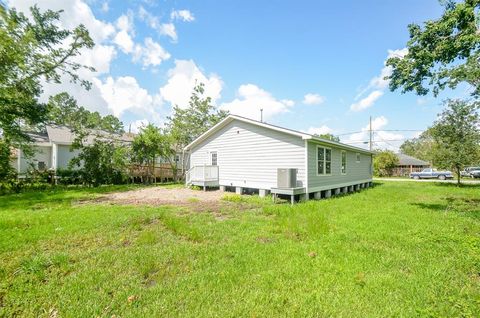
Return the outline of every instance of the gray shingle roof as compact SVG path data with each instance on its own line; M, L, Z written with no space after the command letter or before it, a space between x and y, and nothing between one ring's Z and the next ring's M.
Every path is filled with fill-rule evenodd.
M413 166L430 166L430 163L405 154L399 153L397 153L397 157L399 158L399 165L403 165L408 166L412 165Z
M46 129L48 137L51 142L62 144L72 144L74 141L76 136L71 129L65 126L47 125ZM100 130L90 130L90 134L86 138L86 144L92 144L95 138L106 139L114 139L118 141L125 142L131 142L133 139L133 135L129 134L122 134L124 135L110 133Z

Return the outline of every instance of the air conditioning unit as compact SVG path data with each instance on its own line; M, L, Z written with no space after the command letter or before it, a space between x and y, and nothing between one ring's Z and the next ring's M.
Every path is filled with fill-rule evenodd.
M295 188L297 185L297 169L289 168L278 168L277 171L277 188Z

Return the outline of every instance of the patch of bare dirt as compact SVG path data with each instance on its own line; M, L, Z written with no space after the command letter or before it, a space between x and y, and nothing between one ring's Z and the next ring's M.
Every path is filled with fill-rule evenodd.
M191 205L218 202L224 194L219 191L201 191L184 188L174 188L170 189L159 187L149 187L149 188L109 194L104 197L104 200L116 203L123 204L162 205L191 204Z

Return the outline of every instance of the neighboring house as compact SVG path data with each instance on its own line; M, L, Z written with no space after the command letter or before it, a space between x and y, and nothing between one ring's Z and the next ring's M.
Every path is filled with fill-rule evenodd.
M64 169L68 168L70 160L78 154L78 150L70 150L71 146L75 139L75 135L69 127L49 125L46 128L46 133L27 133L33 141L33 147L34 153L33 157L27 158L19 148L16 152L15 160L13 164L17 171L20 175L24 174L33 167L33 168L41 171L46 170L51 170ZM105 138L114 138L122 142L131 142L132 137L128 135L117 135L102 131L92 131L90 135L86 136L85 144L91 144L96 137Z
M295 195L301 195L305 200L311 196L315 198L328 197L333 194L354 191L372 184L372 160L373 152L341 143L323 139L313 135L272 125L233 115L229 116L203 134L184 149L190 154L189 170L186 176L186 183L190 185L220 187L223 191L228 187L234 187L237 193L241 193L246 189L258 190L261 197L268 193L290 195L293 199ZM277 184L278 169L296 169L296 183L287 187Z
M397 153L397 155L399 162L393 171L393 176L407 176L413 172L419 172L426 168L430 168L431 167L430 163L402 153Z

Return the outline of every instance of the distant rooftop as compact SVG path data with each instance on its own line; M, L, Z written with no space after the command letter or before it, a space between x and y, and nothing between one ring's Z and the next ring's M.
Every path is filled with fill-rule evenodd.
M430 163L408 155L401 153L397 153L397 157L399 158L399 165L406 166L430 166Z

